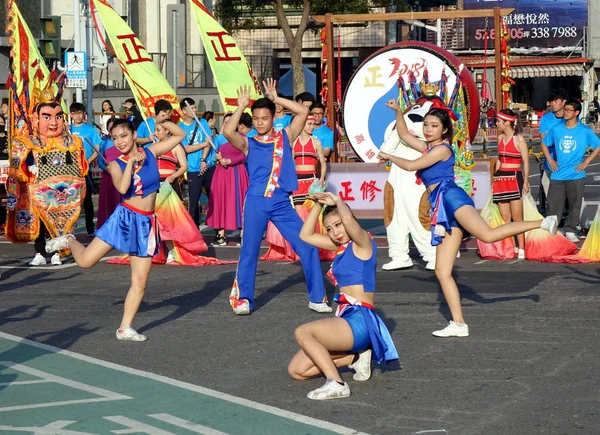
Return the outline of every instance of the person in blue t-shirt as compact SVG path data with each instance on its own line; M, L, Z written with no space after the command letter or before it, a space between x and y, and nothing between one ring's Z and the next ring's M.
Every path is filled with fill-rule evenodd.
M566 122L564 120L564 106L567 99L567 92L563 89L556 89L551 92L548 99L550 111L543 115L540 121L539 131L542 141L553 126ZM548 163L548 159L544 163L544 170L547 171L547 175L549 178L551 169ZM554 147L549 147L549 151L551 156L556 159Z
M155 103L154 108L155 116L146 120L139 125L136 132L136 144L142 146L148 145L157 141L155 134L155 128L157 123L161 123L170 118L173 109L171 104L167 100L160 99Z
M210 187L215 168L216 160L215 153L211 146L208 139L211 131L209 124L205 119L200 118L200 126L196 121L194 115L197 109L195 102L192 98L187 97L182 99L180 105L184 118L178 125L185 130L186 136L182 143L187 154L188 168L187 177L188 181L189 195L188 211L197 226L200 226L200 217L199 202L203 189L208 197L210 194Z
M315 117L314 129L312 135L320 141L325 158L328 159L333 150L334 144L334 135L332 130L324 124L325 110L325 106L319 102L311 104L310 109L310 114Z
M275 118L273 123L273 127L276 132L278 132L282 130L286 127L290 125L292 119L291 115L285 113L282 105L276 104Z
M90 165L98 156L96 151L102 142L101 136L96 128L89 124L85 123L86 113L86 106L80 102L75 102L70 105L70 115L72 122L70 129L71 134L78 136L82 139L86 159ZM91 170L86 177L86 193L83 204L87 234L92 237L95 231L94 222L94 208L92 196L94 192L93 182L91 176Z
M565 225L565 236L574 243L579 241L576 233L580 218L580 213L586 177L585 169L594 158L600 154L600 138L588 127L580 123L578 118L582 108L581 103L575 100L568 100L565 104L563 109L565 122L555 125L544 138L542 144L542 150L552 171L548 196L548 215L562 216L566 198L570 207L568 219ZM551 155L549 149L550 145L555 147L556 159ZM588 147L593 150L589 156L585 157Z

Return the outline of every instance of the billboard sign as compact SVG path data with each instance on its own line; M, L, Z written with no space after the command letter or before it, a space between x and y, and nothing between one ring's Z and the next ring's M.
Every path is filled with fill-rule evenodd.
M561 46L566 47L576 46L580 41L588 21L587 8L587 0L464 0L464 10L483 9L490 9L495 7L514 8L513 13L505 17L511 35L510 47L519 48L532 48L536 47L542 50ZM471 48L478 49L484 48L484 40L488 38L488 48L491 40L495 39L493 19L489 19L487 29L485 18L473 18L465 20L466 45Z

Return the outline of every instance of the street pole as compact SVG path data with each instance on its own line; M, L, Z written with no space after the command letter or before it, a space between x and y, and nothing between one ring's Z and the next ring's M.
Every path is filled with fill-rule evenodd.
M74 51L82 51L81 25L81 0L73 0L73 15L74 37ZM83 102L83 95L81 86L75 89L76 93L76 102Z
M87 72L87 102L86 106L87 110L87 120L88 124L93 125L94 121L93 94L93 87L92 44L93 28L90 17L91 17L91 11L89 6L89 2L85 2L86 35Z

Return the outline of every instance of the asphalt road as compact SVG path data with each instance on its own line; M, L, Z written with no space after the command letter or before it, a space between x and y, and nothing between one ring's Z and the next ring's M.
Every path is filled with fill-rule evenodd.
M26 268L33 247L7 244L0 239L0 331L218 391L373 434L447 434L465 435L596 434L600 425L598 402L600 359L598 336L600 329L600 268L598 264L584 265L547 264L524 261L492 262L481 261L472 250L463 250L454 272L460 287L471 336L464 339L438 339L430 333L444 325L449 314L434 276L419 263L411 270L378 273L377 308L390 329L401 356L400 364L376 367L371 381L355 383L348 372L342 374L353 389L351 399L315 403L305 398L307 392L323 383L322 379L303 382L291 381L285 367L297 348L293 338L294 328L302 323L325 317L308 310L303 273L298 264L260 263L257 275L257 310L249 317L235 317L226 302L236 265L201 267L158 266L152 270L146 298L134 325L150 339L144 343L121 343L114 338L129 280L129 267L102 263L87 271L73 266ZM236 259L238 248L219 248L208 253L223 259ZM387 248L379 251L379 266L386 260ZM330 298L334 289L328 284Z

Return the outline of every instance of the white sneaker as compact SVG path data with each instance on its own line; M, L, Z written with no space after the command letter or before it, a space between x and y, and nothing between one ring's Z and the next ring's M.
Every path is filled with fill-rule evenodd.
M457 253L456 258L458 258L456 259L461 258L461 254L460 249Z
M448 325L444 329L432 332L432 334L437 337L447 338L450 337L469 337L469 329L467 324L460 325L454 322L455 321L450 321Z
M525 259L525 250L523 249L517 249L517 258L520 259Z
M167 256L166 263L171 263L175 262L175 259L173 255L172 251L169 251Z
M331 306L324 302L323 303L319 303L309 302L308 307L312 310L319 313L329 313L333 312L333 310Z
M62 263L61 258L59 253L55 253L51 258L51 264L57 266L62 265Z
M45 257L39 253L36 253L34 257L29 263L30 266L39 266L46 265L47 263L47 261Z
M233 307L233 310L236 315L249 315L251 312L249 305L249 301L245 299L242 299L237 303L235 307Z
M393 260L387 263L382 266L382 270L386 270L388 271L393 270L404 269L408 268L413 267L413 263L411 259L410 258L405 261L392 259Z
M580 241L578 236L573 232L566 232L565 237L570 241L574 243L578 243Z
M53 253L68 248L68 243L70 239L75 239L74 235L70 234L66 234L61 236L51 239L46 242L46 246L45 248L47 253Z
M431 271L435 271L435 261L428 261L425 266L425 269Z
M540 228L545 230L549 232L553 236L557 234L558 228L558 219L556 215L552 215L544 218L540 226Z
M353 375L353 379L357 381L366 381L370 379L371 375L371 357L372 353L371 349L367 349L359 353L358 358L353 364L347 366L357 372Z
M341 385L333 379L327 379L325 385L308 393L307 398L314 400L325 400L341 398L349 397L351 393L349 387L347 383Z
M139 342L148 340L146 336L138 333L137 331L130 326L129 326L123 330L116 330L116 338L119 340L130 341L134 341Z

